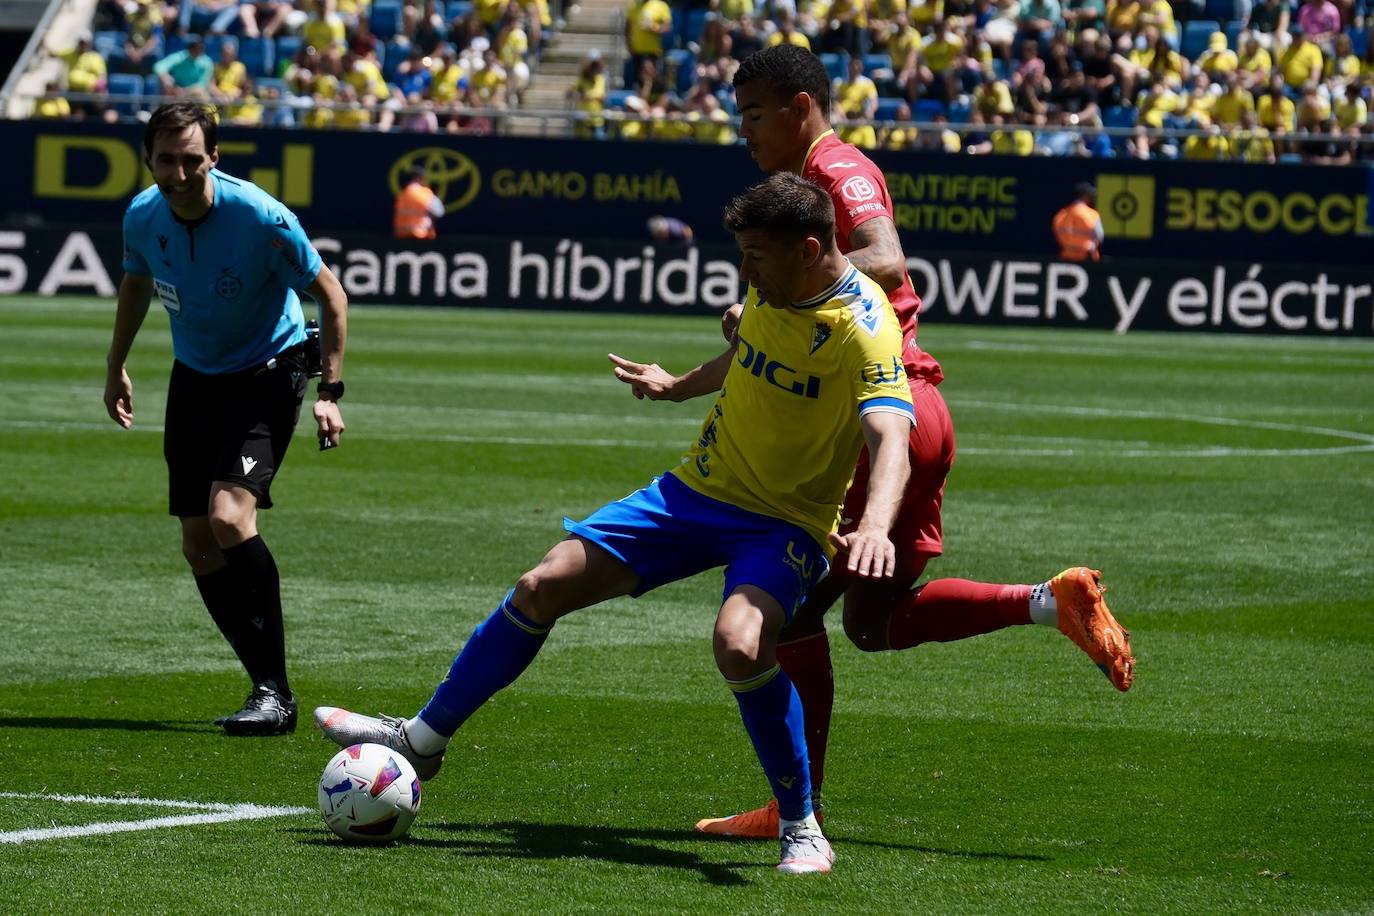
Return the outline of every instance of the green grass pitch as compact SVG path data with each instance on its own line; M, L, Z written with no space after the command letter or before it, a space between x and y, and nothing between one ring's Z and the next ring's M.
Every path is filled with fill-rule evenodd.
M154 309L133 353L136 429L124 433L105 417L100 395L113 303L24 297L0 300L0 905L7 912L1004 912L1368 912L1374 909L1374 527L1374 347L1365 342L925 326L922 342L943 361L961 448L946 502L946 552L934 575L1033 583L1080 562L1104 569L1113 608L1134 634L1139 676L1132 692L1120 696L1078 650L1050 628L1026 627L900 653L861 655L831 621L838 692L826 794L838 864L830 877L778 876L774 844L697 839L693 820L761 803L767 790L708 647L720 578L713 574L577 614L560 624L533 668L462 729L408 839L390 848L351 848L332 840L314 809L315 782L333 750L307 723L316 703L407 714L419 707L470 630L561 533L559 522L625 494L674 462L708 406L639 403L608 373L607 350L680 369L720 351L711 319L358 308L352 314L344 448L320 455L304 421L261 526L282 570L293 681L306 715L298 732L283 739L226 739L208 721L238 706L249 686L201 607L167 515L159 432L169 350L166 320ZM49 839L18 832L137 821L151 828ZM206 813L238 805L306 807L307 813L216 821ZM201 803L221 808L164 808L129 798Z

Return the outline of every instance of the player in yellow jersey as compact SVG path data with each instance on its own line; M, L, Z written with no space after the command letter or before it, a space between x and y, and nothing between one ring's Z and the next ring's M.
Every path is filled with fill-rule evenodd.
M322 731L341 746L377 742L403 753L425 779L437 773L447 744L465 720L531 663L557 620L573 611L622 595L638 596L661 585L723 565L725 584L714 633L715 661L732 691L779 808L780 870L789 873L829 872L835 857L813 813L801 702L774 655L777 635L841 548L851 574L880 580L894 575L897 551L888 534L908 475L907 442L915 421L902 361L900 324L881 288L854 269L835 244L835 211L826 191L793 174L775 174L729 203L725 221L741 250L741 274L761 295L740 321L738 347L698 370L700 392L720 391L698 436L678 467L627 497L603 507L581 522L564 521L569 535L528 572L468 641L425 708L409 720L367 717L329 706L314 712ZM871 458L867 507L856 528L842 537L835 533L858 454L866 444ZM618 377L636 364L612 356Z

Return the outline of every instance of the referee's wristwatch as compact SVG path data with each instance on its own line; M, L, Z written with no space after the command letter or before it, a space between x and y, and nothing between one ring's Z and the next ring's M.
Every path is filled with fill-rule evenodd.
M317 384L317 394L322 399L338 401L344 396L345 386L342 380L331 382L321 382Z

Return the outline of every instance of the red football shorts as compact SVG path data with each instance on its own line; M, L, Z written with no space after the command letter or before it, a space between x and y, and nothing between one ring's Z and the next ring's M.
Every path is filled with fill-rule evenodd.
M941 507L945 483L954 461L956 446L953 424L945 401L936 386L921 378L908 378L917 421L910 437L910 476L899 513L891 532L891 539L897 550L899 576L906 570L923 568L927 560L942 553ZM840 533L846 534L854 530L865 509L869 479L869 456L865 448L859 457L854 480L846 496Z

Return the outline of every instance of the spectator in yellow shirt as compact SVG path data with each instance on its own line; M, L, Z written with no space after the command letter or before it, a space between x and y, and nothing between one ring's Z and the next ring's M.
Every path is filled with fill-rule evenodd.
M1152 83L1147 93L1139 101L1136 123L1155 128L1162 128L1165 116L1173 114L1179 106L1181 100L1178 95L1162 81Z
M1354 54L1351 37L1348 33L1342 32L1335 37L1333 53L1325 62L1323 73L1325 79L1337 81L1344 84L1358 80L1361 72L1361 60Z
M1312 132L1320 132L1320 128L1332 115L1330 104L1323 96L1319 95L1316 86L1310 85L1303 89L1303 94L1296 107L1295 120L1297 129Z
M973 108L980 113L985 121L991 123L995 116L1009 117L1015 110L1013 98L1009 85L1003 80L988 80L975 87L973 99Z
M923 85L928 88L928 94L932 97L947 101L953 99L957 94L956 79L958 75L956 64L965 48L964 38L956 32L950 20L940 19L932 35L923 45L920 52L921 67L920 78Z
M569 94L576 110L588 116L576 121L574 132L577 137L605 139L605 121L604 114L607 91L605 63L598 48L592 48L588 53L579 71L577 79Z
M1273 66L1272 56L1269 51L1262 46L1253 34L1248 33L1242 44L1242 49L1238 57L1237 74L1242 84L1248 89L1262 91L1269 81Z
M59 81L50 81L47 86L46 94L36 102L33 116L37 118L52 119L63 119L70 118L72 112L70 104L61 94L62 89Z
M1225 90L1216 100L1212 112L1215 122L1226 127L1235 127L1241 125L1244 114L1255 112L1255 102L1252 94L1237 78L1234 74L1225 74L1220 81Z
M1216 31L1210 35L1208 50L1202 53L1197 59L1196 63L1197 69L1207 74L1214 79L1223 73L1230 73L1236 71L1239 65L1239 59L1236 53L1228 48L1225 32Z
M1181 157L1188 160L1201 161L1216 161L1230 158L1231 148L1228 139L1223 134L1220 126L1206 122L1205 118L1198 122L1198 126L1206 130L1206 134L1192 134L1185 139Z
M1340 96L1333 107L1333 113L1340 128L1346 131L1358 134L1360 130L1368 120L1368 110L1367 105L1361 95L1359 86L1355 83L1348 83L1344 86Z
M810 40L805 34L797 30L794 15L789 11L785 10L779 17L778 28L768 39L767 46L772 47L785 43L797 46L807 50L811 49Z
M1287 97L1284 90L1284 82L1281 75L1275 74L1272 78L1267 91L1256 100L1256 115L1258 124L1276 135L1292 132L1295 128L1296 108L1292 100Z
M496 49L488 48L483 55L483 67L469 78L469 106L476 108L501 109L509 107L509 77L501 65Z
M875 83L863 73L864 62L860 56L850 57L848 65L848 79L836 81L833 94L840 109L848 119L872 120L877 110L878 94Z
M670 6L663 0L630 0L625 27L625 35L634 71L638 71L644 59L651 59L657 64L663 53L663 38L672 30L672 16Z
M846 52L852 56L860 56L864 48L860 45L861 34L865 41L868 22L866 0L831 0L829 8L825 15L818 38L821 52Z
M240 92L233 103L226 106L225 117L229 123L242 126L259 126L263 125L264 109L256 97L251 79L245 79L244 83L239 87Z
M346 30L345 23L338 14L336 0L320 0L320 15L307 22L300 32L305 45L313 47L322 53L328 48L333 47L341 48L345 45Z
M1306 39L1305 35L1300 31L1294 30L1292 43L1278 57L1278 67L1286 84L1294 90L1299 90L1309 83L1314 83L1320 79L1324 65L1324 58L1319 47Z
M210 87L211 96L220 101L231 101L238 98L243 92L243 88L248 77L245 65L237 58L237 43L232 39L226 39L220 48L220 58L214 66Z
M89 93L103 92L106 86L107 76L106 63L102 55L92 49L92 36L90 32L84 32L79 36L77 46L61 56L67 68L67 86L70 92Z
M1235 156L1243 161L1253 163L1274 163L1276 159L1275 147L1268 130L1258 124L1255 112L1247 112L1242 116L1241 129L1232 136L1232 149Z

